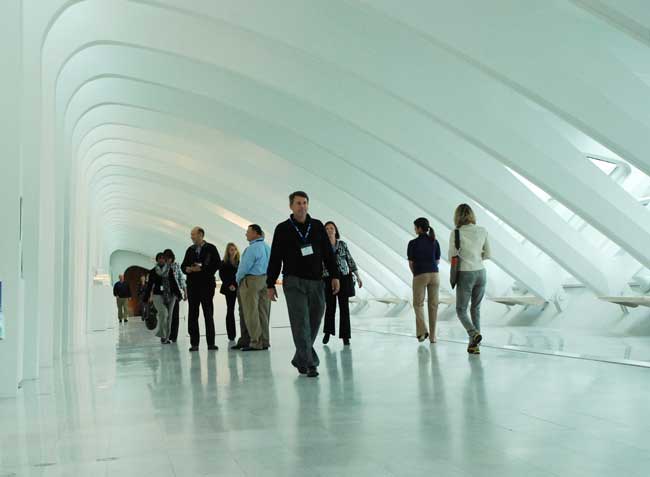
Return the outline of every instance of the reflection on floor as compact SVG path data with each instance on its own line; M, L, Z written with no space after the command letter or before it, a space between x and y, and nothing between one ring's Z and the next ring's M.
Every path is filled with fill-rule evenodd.
M418 344L414 338L389 333L355 332L349 349L333 338L329 346L316 345L322 361L320 379L301 378L289 364L292 346L288 328L273 328L271 352L247 353L227 351L225 337L219 336L220 351L209 354L203 345L198 355L187 353L187 341L162 347L138 320L113 331L91 335L90 352L77 354L37 382L26 382L17 399L0 401L0 476L298 476L409 476L424 475L459 476L645 476L650 465L650 369L485 348L481 356L468 356L462 343L440 342L436 345Z
M557 329L535 326L497 326L485 319L481 327L484 337L484 345L500 348L510 348L545 353L596 359L650 367L650 336L621 336L590 333L582 329ZM406 314L399 317L354 317L353 326L359 330L384 332L408 336L413 336L415 332L415 318ZM457 319L454 310L448 309L441 313L438 323L438 335L442 340L467 342L467 335Z

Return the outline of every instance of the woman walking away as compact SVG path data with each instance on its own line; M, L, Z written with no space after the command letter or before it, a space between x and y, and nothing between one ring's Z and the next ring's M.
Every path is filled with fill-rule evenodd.
M171 319L176 301L181 292L176 279L172 268L166 259L164 253L157 253L156 258L157 265L149 272L149 281L148 290L149 302L153 304L157 311L158 325L156 336L160 337L161 343L166 344L171 342L169 339L171 324Z
M453 256L458 255L460 262L458 277L456 285L456 307L458 318L467 331L469 337L468 354L480 354L479 345L482 339L480 328L480 306L485 292L487 280L485 267L483 261L490 258L490 249L486 229L476 225L476 220L474 212L468 204L460 204L457 208L454 215L455 228L450 234L449 257L450 263ZM457 248L456 244L456 232L460 240ZM469 306L471 321L467 311Z
M336 259L337 266L341 276L341 291L336 295L332 293L331 280L326 268L324 268L323 277L325 284L326 306L324 325L324 334L323 343L327 344L331 335L335 335L335 320L337 296L340 310L339 329L339 336L343 341L345 346L349 346L351 335L350 313L349 306L349 298L354 295L354 274L360 289L363 285L356 264L352 257L346 243L340 239L340 234L338 228L334 222L330 221L325 224L325 230Z
M226 324L227 333L229 341L234 341L236 337L235 308L238 295L238 286L236 280L236 275L240 261L240 253L237 246L233 243L229 243L226 248L225 256L219 271L219 275L222 282L220 293L225 296L227 305ZM243 337L245 333L245 324L241 315L241 306L240 309L240 326L242 329L241 336Z
M436 327L439 298L439 262L441 254L440 247L428 219L422 217L414 220L414 231L417 237L409 242L407 252L409 266L413 275L413 304L416 320L416 335L419 343L428 338L432 344L437 341L436 334ZM427 296L429 327L428 332L424 317L424 308L425 292Z

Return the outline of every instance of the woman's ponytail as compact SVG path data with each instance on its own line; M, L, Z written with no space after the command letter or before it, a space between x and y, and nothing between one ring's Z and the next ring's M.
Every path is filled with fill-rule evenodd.
M424 231L430 240L434 241L436 240L435 233L433 229L430 225L429 220L423 217L420 217L414 221L414 225L421 230Z

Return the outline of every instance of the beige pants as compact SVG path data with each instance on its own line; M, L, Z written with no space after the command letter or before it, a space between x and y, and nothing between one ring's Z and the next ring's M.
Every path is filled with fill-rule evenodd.
M118 318L120 322L126 319L128 319L128 298L121 298L117 297L116 300L118 311Z
M416 321L416 335L419 337L424 335L428 332L424 317L424 309L425 291L427 296L430 340L435 339L437 315L439 300L439 290L440 282L438 273L425 273L413 277L413 306L415 311Z
M270 345L269 324L271 303L268 297L266 283L266 275L260 276L248 276L243 279L239 287L239 292L243 308L244 320L250 336L250 347L260 349Z

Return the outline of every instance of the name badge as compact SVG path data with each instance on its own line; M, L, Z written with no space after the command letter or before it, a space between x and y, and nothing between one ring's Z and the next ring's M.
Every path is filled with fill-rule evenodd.
M313 249L311 243L310 245L306 245L302 247L301 246L301 250L302 256L309 256L314 254Z
M160 285L159 287L159 291L163 292L162 291L164 290L163 285Z

